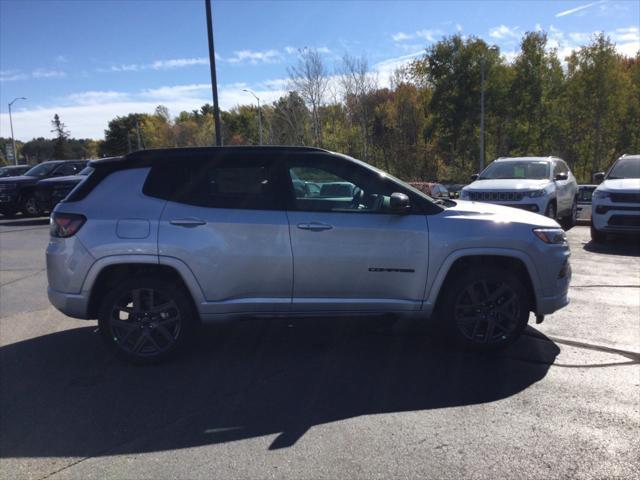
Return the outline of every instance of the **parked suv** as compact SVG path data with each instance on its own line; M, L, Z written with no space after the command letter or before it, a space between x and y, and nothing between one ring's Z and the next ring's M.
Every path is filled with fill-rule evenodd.
M86 166L87 161L81 160L76 161L48 161L38 164L27 171L23 175L5 178L0 178L0 212L6 216L10 216L20 211L29 216L39 216L42 212L38 206L35 194L35 188L38 181L45 178L66 176L76 174Z
M592 214L591 237L595 242L605 242L608 233L623 234L635 234L640 233L640 155L622 155L611 167L607 173L599 172L594 175L597 181L602 182L593 193L592 200Z
M517 339L527 324L530 310L539 319L567 305L571 273L566 235L555 221L532 213L489 204L433 199L379 170L349 157L319 149L299 147L217 147L139 151L126 156L90 162L94 170L54 209L51 218L51 237L47 250L48 298L64 314L81 319L97 319L106 344L123 358L136 362L156 362L184 347L197 324L244 317L366 315L405 315L439 319L451 336L463 345L485 349L507 345ZM295 185L299 182L321 185L339 182L354 185L349 196L321 196Z
M55 176L38 181L35 188L35 196L38 209L43 212L51 211L55 206L58 203L68 195L78 183L80 183L94 168L87 166L78 173L73 175L65 176Z
M4 178L18 176L22 175L32 167L28 165L11 165L9 166L0 167L0 178Z
M552 219L561 219L563 226L568 229L575 224L577 211L577 182L568 166L562 159L555 157L514 157L510 158L499 158L493 162L479 174L472 177L474 182L462 189L461 199L501 204L543 214Z

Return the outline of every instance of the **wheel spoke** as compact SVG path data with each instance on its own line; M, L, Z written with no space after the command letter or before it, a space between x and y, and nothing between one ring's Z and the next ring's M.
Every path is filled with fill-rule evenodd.
M170 346L175 340L173 336L165 326L161 324L158 324L156 328L156 329L160 334L166 338Z
M143 334L141 333L136 342L132 348L133 353L139 353L147 342L147 337Z

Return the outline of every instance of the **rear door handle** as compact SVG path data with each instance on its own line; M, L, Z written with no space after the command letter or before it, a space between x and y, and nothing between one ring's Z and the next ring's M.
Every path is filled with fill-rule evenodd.
M196 218L184 218L180 219L173 219L168 222L172 225L184 227L189 228L197 227L198 226L205 225L207 222L204 220Z
M314 231L320 231L329 230L333 228L331 225L326 224L318 222L311 222L309 223L301 223L296 226L300 229Z

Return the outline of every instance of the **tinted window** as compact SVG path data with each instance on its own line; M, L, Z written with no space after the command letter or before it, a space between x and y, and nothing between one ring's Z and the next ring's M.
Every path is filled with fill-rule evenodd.
M595 190L595 187L580 187L578 193L578 201L581 202L590 203L592 200L593 191Z
M618 179L629 178L640 178L640 157L632 157L628 158L623 158L618 160L611 169L607 177L609 179L613 179L620 178Z
M541 161L513 161L501 160L494 162L485 169L481 174L479 179L549 179L549 162Z
M568 166L562 161L557 161L555 165L554 171L554 175L556 175L560 173L564 173L568 174L569 172Z
M66 163L61 165L55 170L54 174L57 176L62 176L75 175L80 169L77 164L71 163Z
M37 165L32 168L25 173L25 176L42 177L49 175L54 169L58 164L56 163L44 163Z
M332 162L314 162L313 166L309 164L298 164L291 162L288 169L289 177L294 196L291 208L295 210L308 211L371 213L380 213L389 212L390 197L393 192L402 191L399 187L369 171L347 164Z
M208 160L197 162L161 162L153 167L143 190L145 194L181 203L214 208L267 209L276 209L277 205L271 171L268 165L263 162L238 159L234 161L218 161Z

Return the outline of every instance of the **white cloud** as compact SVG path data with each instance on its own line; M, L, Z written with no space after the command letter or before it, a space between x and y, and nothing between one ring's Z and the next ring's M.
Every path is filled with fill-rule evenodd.
M500 40L519 38L521 34L517 31L519 27L515 27L511 28L505 25L501 24L500 26L489 29L489 37Z
M66 72L58 70L54 70L42 68L38 68L28 73L13 69L0 71L0 83L5 82L16 81L30 79L59 78L63 78L66 77Z
M286 46L284 49L287 54L291 54L290 55L298 52L298 49L294 47L290 46Z
M424 39L430 42L434 42L438 40L438 38L444 34L444 31L437 29L422 29L411 33L399 32L392 35L392 39L397 43L418 38ZM462 27L460 25L456 25L457 29L459 27L458 31L460 31Z
M555 17L562 17L574 14L575 13L583 11L596 5L604 3L603 1L597 1L599 2L595 2L588 4L576 7L575 8L563 11L556 14Z
M277 63L283 60L282 54L277 49L270 49L262 51L244 50L234 51L234 56L227 59L228 62L232 64L238 64L247 63L253 65L261 63Z
M157 60L150 63L142 64L125 64L113 65L109 68L100 68L96 71L103 72L125 72L149 70L168 70L189 67L199 65L208 65L209 61L207 57L195 57L191 58L181 58L161 60ZM216 59L220 59L216 54Z
M108 103L116 101L122 101L128 99L128 94L123 92L111 91L88 91L84 92L80 92L68 95L63 99L73 104L86 105L92 105Z
M392 35L392 38L394 42L399 42L409 40L414 38L414 34L408 34L404 32L399 32L397 33Z

